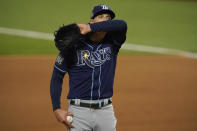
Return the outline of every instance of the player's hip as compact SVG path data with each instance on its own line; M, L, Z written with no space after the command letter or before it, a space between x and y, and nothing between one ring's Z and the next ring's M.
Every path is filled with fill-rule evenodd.
M70 103L68 112L72 112L73 116L73 126L76 126L70 131L82 131L86 130L97 131L116 131L116 126L117 120L114 114L114 111L112 103L111 104L107 104L107 105L101 108L97 109L84 107L80 106L72 105ZM90 102L86 100L82 102Z

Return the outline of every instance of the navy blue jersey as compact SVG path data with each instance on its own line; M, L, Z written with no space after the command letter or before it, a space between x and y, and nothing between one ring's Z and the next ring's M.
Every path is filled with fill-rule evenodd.
M60 107L60 100L62 83L64 75L68 72L69 78L69 88L68 99L75 99L94 100L108 98L112 97L113 93L113 87L115 71L117 58L118 53L121 46L124 42L126 38L127 25L124 21L120 20L111 20L107 21L91 24L90 25L92 32L96 32L103 31L108 32L102 42L97 43L92 41L89 39L84 39L79 41L82 46L77 50L75 60L75 64L71 68L67 68L66 63L66 59L63 54L63 52L60 52L56 60L52 77L51 82L51 96L54 110Z

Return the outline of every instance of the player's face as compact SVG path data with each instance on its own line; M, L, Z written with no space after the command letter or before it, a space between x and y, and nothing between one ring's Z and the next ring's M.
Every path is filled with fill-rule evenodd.
M102 22L103 21L111 20L111 18L110 14L105 13L103 14L97 15L95 18L90 20L90 23Z

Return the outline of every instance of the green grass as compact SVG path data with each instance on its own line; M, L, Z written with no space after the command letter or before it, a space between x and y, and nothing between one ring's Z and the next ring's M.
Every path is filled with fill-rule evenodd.
M131 50L133 51L125 50L120 50L119 53L121 55L163 55L161 54L154 53L148 52L143 52L135 51Z
M49 54L53 55L57 55L58 51L59 52L56 48L53 41L42 40L36 39L27 38L15 36L0 35L1 42L0 55L14 55L16 54L21 55L25 54L26 55L45 55ZM120 50L120 54L135 54L139 55L144 54L155 54L153 53L142 52L132 51L124 50Z
M164 1L153 2L155 1L149 1L141 3L136 4L136 6L131 8L131 9L133 13L129 14L133 16L133 18L128 20L129 28L130 26L130 31L128 32L129 36L127 40L127 41L139 44L154 46L160 47L164 47L168 48L185 50L193 52L197 52L197 2L188 2L168 0L168 1L162 0ZM128 9L131 7L127 7ZM138 13L135 12L138 11Z
M1 42L0 55L12 55L17 54L21 55L25 54L29 55L34 54L39 54L37 55L44 54L57 54L58 52L58 51L55 46L53 42L53 41L42 40L26 38L22 37L14 36L0 35Z
M164 0L126 0L122 1L118 0L58 0L19 0L15 1L11 0L0 0L0 14L1 16L0 27L4 27L21 29L52 33L61 25L75 22L78 23L88 23L91 12L92 6L102 3L106 3L116 12L117 18L126 20L128 24L127 43L132 43L160 47L184 50L186 51L197 52L197 2L193 1ZM54 54L58 52L52 41L40 40L33 39L13 36L9 36L0 34L0 55L13 54Z

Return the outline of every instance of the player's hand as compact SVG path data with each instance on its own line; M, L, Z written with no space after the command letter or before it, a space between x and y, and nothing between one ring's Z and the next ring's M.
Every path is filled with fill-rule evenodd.
M81 34L84 35L92 31L91 30L91 29L89 24L77 24L80 29Z
M72 113L71 112L67 112L67 111L60 109L58 109L54 111L55 116L57 120L65 125L69 128L74 128L74 127L71 123L67 121L66 117L68 116L72 116Z

